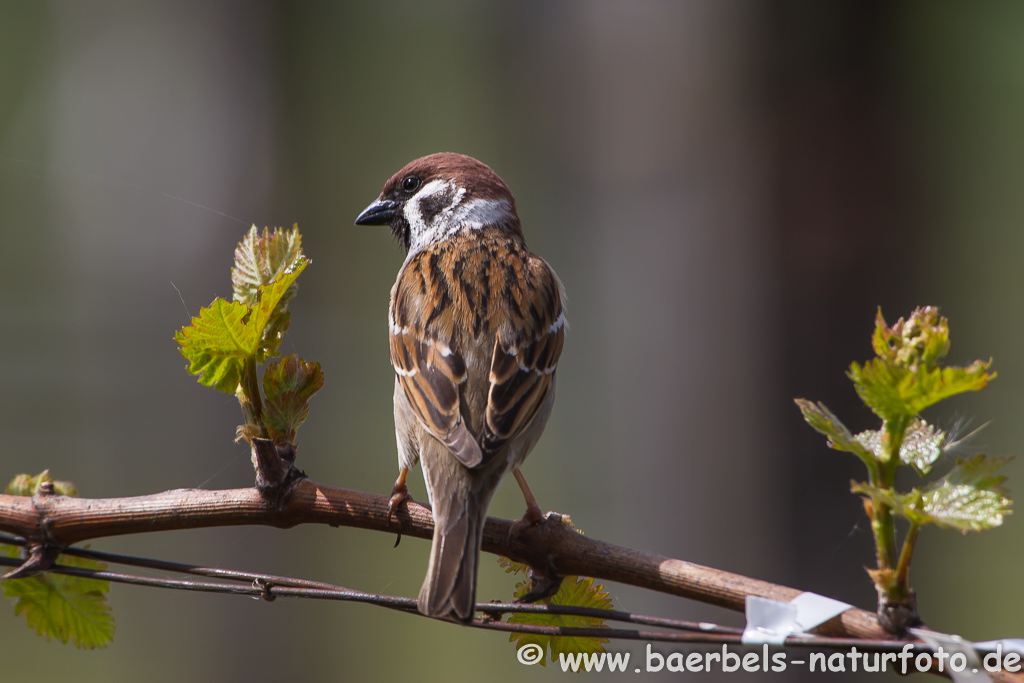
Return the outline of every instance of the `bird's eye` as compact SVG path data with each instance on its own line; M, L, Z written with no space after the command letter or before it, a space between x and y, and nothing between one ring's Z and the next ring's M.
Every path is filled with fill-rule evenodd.
M407 176L402 182L402 189L406 192L411 193L418 189L421 183L420 179L415 176Z

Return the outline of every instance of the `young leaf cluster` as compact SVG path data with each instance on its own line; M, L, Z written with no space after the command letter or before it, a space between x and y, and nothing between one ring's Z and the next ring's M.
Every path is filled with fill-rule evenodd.
M890 327L878 311L872 342L876 357L861 364L853 362L848 373L860 398L882 421L879 429L853 434L824 404L803 399L795 400L807 423L826 437L830 448L853 453L868 469L868 481L854 483L851 490L865 497L865 510L871 519L877 554L877 569L870 571L880 595L880 614L886 605L902 604L913 614L913 592L909 586L909 565L919 528L928 524L963 531L979 531L1000 525L1012 505L1001 485L1006 477L993 473L1008 460L980 455L958 462L943 478L900 492L894 486L898 468L909 467L922 477L928 475L941 455L951 448L946 434L919 417L922 410L956 394L983 389L996 375L988 371L992 361L977 361L965 366L941 365L950 348L948 321L933 307L922 307ZM893 515L908 520L910 527L897 558Z
M944 399L960 393L981 390L996 374L987 372L992 362L979 360L966 367L940 366L939 362L948 352L950 347L948 321L938 315L938 309L934 307L917 308L907 320L901 318L891 328L887 326L879 310L872 345L877 357L862 364L852 363L848 374L863 402L884 421L912 418L928 407Z
M216 299L175 336L182 355L189 361L188 372L198 376L198 382L239 398L247 422L239 430L240 436L272 438L276 443L294 442L296 431L308 415L308 401L323 385L321 366L291 355L269 365L264 372L262 396L256 369L278 353L282 337L291 322L287 305L297 292L297 279L310 262L303 253L298 228L265 230L260 234L254 225L236 248L232 272L233 300Z
M3 582L3 595L14 600L15 615L24 615L29 626L49 640L55 638L63 643L73 642L78 648L104 648L113 640L114 620L107 599L110 587L108 582L95 579L46 573L15 579L8 579ZM51 484L55 494L73 496L77 493L72 483L53 480L47 470L36 476L18 475L6 487L5 494L32 497L45 482ZM62 565L105 571L106 565L93 560L66 555L58 555L57 562ZM23 551L17 546L0 544L0 553L9 557L19 557Z
M264 423L269 437L277 443L287 442L294 443L296 431L308 416L309 408L308 401L323 385L324 377L319 363L305 361L294 354L285 357L267 367L263 379L263 388L266 404L264 415Z

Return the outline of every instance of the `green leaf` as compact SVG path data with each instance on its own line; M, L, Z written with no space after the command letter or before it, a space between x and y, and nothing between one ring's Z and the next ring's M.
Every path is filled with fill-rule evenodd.
M283 338L284 333L288 330L290 323L291 311L283 310L272 316L264 332L257 354L257 362L262 363L267 359L278 355L280 344Z
M921 365L915 372L905 367L891 365L881 359L873 359L862 364L852 363L848 375L853 380L857 393L865 404L883 420L890 420L913 417L926 408L944 399L960 393L983 389L997 374L986 372L992 362L977 361L966 367L927 368Z
M264 421L270 438L277 442L294 442L296 429L307 419L309 408L308 401L323 385L324 377L319 363L307 362L293 354L267 366L263 379L263 389L266 400L264 407Z
M248 307L239 303L216 298L209 308L201 308L199 316L192 318L192 324L176 333L175 337L182 355L191 363L187 369L190 374L199 375L199 383L229 394L234 394L242 375L246 359L255 352L255 328L246 325L243 321L249 313Z
M41 485L46 482L52 482L55 494L70 496L77 496L77 490L73 483L66 481L59 481L52 478L48 469L34 476L24 474L17 475L8 483L4 494L29 497L37 494Z
M853 453L862 460L869 464L874 457L870 447L865 447L822 402L815 403L804 399L794 399L808 424L813 428L828 437L828 446L834 449Z
M55 638L64 644L72 640L78 648L105 648L113 641L114 621L106 596L109 591L109 582L94 579L48 573L19 579L4 580L4 595L15 600L15 615L24 615L29 626L48 639ZM63 555L58 558L58 564L96 570L106 570L105 565L89 559Z
M900 461L911 466L922 476L928 473L934 463L942 453L946 435L943 431L937 429L920 419L915 419L907 426L900 448Z
M941 527L957 529L965 533L969 531L979 531L1001 525L1005 516L1011 514L1012 501L1004 495L1002 484L1005 480L1005 476L993 474L995 470L1003 466L1011 458L990 458L981 454L966 460L960 460L944 479L929 486L922 493L922 509L931 521Z
M905 408L900 389L900 385L909 385L909 371L902 368L896 368L879 359L868 361L862 366L855 362L852 363L847 374L854 383L855 389L860 398L873 412L884 420L893 419L905 415Z
M3 591L6 596L15 600L15 614L25 616L29 626L48 639L55 638L64 643L72 641L80 648L106 647L113 639L114 622L107 599L110 586L108 582L95 579L46 573L19 579L3 580ZM5 493L9 495L34 496L44 482L52 482L56 494L72 496L77 495L74 485L69 482L53 480L48 469L36 476L18 475L7 485ZM104 564L89 559L60 554L57 564L101 571L107 569ZM0 543L0 552L10 557L19 557L23 553L21 548Z
M1007 462L1010 458L992 458L979 455L966 460L959 461L946 477L922 489L915 489L903 494L887 489L876 488L864 483L855 483L852 488L854 492L869 496L874 500L889 506L893 512L918 525L931 524L964 532L979 531L1001 525L1005 516L1011 513L1012 501L1005 496L1001 484L1006 478L992 473Z
M287 327L289 315L278 308L290 288L309 262L302 257L293 268L281 274L278 280L259 287L259 301L252 307L218 298L207 308L201 309L199 316L192 319L192 324L179 331L175 337L181 353L190 363L188 370L189 374L200 375L198 382L206 386L211 386L225 393L234 394L240 380L247 360L253 358L260 363L277 352L283 332Z
M914 467L921 475L927 474L935 460L941 455L946 433L936 429L921 419L914 418L905 430L899 453L901 463ZM887 460L889 456L886 445L886 431L882 429L862 432L856 435L856 441L880 460Z
M542 604L565 605L603 609L611 609L614 604L602 585L594 585L594 578L569 576L565 578L559 591L549 599L544 600ZM536 643L547 651L553 662L560 653L596 653L605 651L604 645L610 641L604 638L586 638L570 636L546 636L538 634L512 633L509 642L516 642L517 649L529 643ZM538 613L516 613L509 616L508 623L517 623L563 627L608 628L603 619L582 616ZM515 596L520 597L527 592L529 582L525 581L517 585Z
M969 391L977 391L986 387L989 381L996 377L996 373L987 373L992 361L979 360L966 367L953 367L935 368L930 372L921 374L917 379L918 390L910 395L908 402L908 411L913 411L915 414L940 401L951 396Z
M587 577L567 576L564 580L558 592L550 598L543 600L540 604L560 605L602 609L612 609L613 601L602 585L595 585L593 578ZM511 633L509 641L516 643L517 650L528 644L536 644L545 650L552 661L556 660L560 654L595 653L605 652L604 644L611 642L604 638L588 638L569 636L547 636L539 634ZM605 620L600 618L569 615L537 613L513 613L506 622L513 623L565 627L606 629ZM526 566L499 556L499 563L507 573L518 574L526 572ZM516 585L514 597L518 598L528 593L530 581L525 579ZM542 659L541 664L546 666L546 662Z
M997 475L993 473L1010 461L1012 457L990 457L979 454L965 460L958 460L956 465L946 477L947 482L957 485L968 485L980 488L994 490L1002 490L1002 484L1007 478L1003 475Z
M499 555L497 559L499 566L503 568L507 574L518 574L525 573L527 569L525 564L513 561L509 558Z
M299 259L303 257L301 249L301 236L296 225L290 230L276 228L272 230L265 228L261 236L254 224L250 230L236 248L232 272L233 300L248 306L254 305L259 299L259 287L275 281L286 271L296 266Z
M1004 517L1010 513L1011 500L995 492L962 485L958 486L945 482L940 486L923 494L923 511L928 521L932 522L941 527L957 529L965 533L969 531L979 531L1001 525Z
M253 308L252 319L248 322L258 330L258 345L255 350L258 363L262 363L268 358L276 355L284 331L288 326L288 315L285 310L288 301L294 293L294 283L310 262L301 253L299 259L287 269L281 273L278 279L267 285L261 285L259 301ZM287 318L282 322L281 317Z

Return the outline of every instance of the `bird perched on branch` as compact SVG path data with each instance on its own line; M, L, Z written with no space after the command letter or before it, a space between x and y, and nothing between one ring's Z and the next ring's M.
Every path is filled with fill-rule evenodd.
M386 225L408 252L391 292L389 312L390 353L396 375L394 407L400 473L392 491L391 511L410 497L405 484L408 470L421 462L435 525L429 564L418 602L419 611L431 617L453 615L464 622L473 618L478 559L489 503L502 478L511 470L522 490L528 508L517 528L542 521L543 515L519 468L538 440L548 420L555 396L555 372L565 337L564 290L552 267L527 249L512 194L502 179L487 165L462 154L439 153L412 161L387 181L379 197L356 218L356 225Z

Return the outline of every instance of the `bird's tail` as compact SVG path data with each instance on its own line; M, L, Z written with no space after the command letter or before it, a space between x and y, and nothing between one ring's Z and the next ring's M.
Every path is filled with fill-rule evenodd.
M463 500L448 500L440 504L435 500L434 516L435 526L431 551L427 573L419 595L418 608L421 613L434 617L444 617L451 613L463 621L471 621L474 612L478 561L488 501L480 501L474 491L458 486L458 494Z

